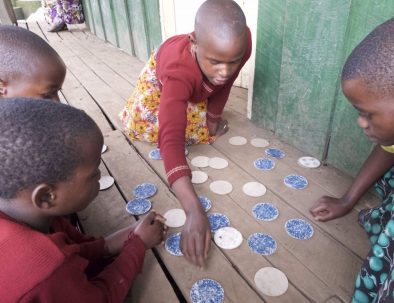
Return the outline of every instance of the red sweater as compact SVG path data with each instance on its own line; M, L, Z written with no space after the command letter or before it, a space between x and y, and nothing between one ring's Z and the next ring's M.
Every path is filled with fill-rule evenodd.
M167 177L170 185L179 178L186 175L191 176L191 172L189 168L184 154L185 142L185 132L187 120L187 101L194 102L198 102L208 99L207 119L211 121L217 121L221 116L224 107L227 101L231 88L241 69L251 55L252 44L250 30L247 28L247 47L243 58L239 67L232 77L224 85L216 86L212 85L203 75L196 60L191 53L191 45L189 41L188 35L181 35L175 36L165 41L160 47L156 57L157 61L156 72L157 77L160 83L161 91L159 117L159 136L158 141L160 148L160 152L163 159Z
M87 237L78 232L66 219L56 218L51 228L55 231L51 234L44 234L17 222L0 212L0 301L4 303L13 302L54 302L58 303L65 302L122 302L136 276L141 270L144 258L145 250L143 242L139 237L134 235L126 242L122 251L116 259L95 276L88 280L84 270L104 257L104 240Z

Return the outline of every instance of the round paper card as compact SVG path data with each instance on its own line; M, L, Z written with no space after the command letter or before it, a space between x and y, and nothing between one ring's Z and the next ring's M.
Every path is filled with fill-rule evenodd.
M269 143L266 139L259 138L255 138L250 140L251 145L252 145L256 147L266 147L270 144Z
M276 219L278 217L279 213L278 209L272 204L270 203L258 203L253 207L252 212L255 218L259 220L266 221L272 221Z
M308 168L315 168L319 167L321 163L320 162L319 160L313 157L310 157L306 156L298 159L297 163L301 166Z
M114 179L112 176L102 176L99 181L100 188L98 189L103 190L110 188L113 185L115 180Z
M209 159L209 167L216 169L223 169L227 167L228 165L228 161L225 159L217 157L214 157Z
M196 167L205 168L203 167L208 167L209 163L209 157L203 156L198 156L196 157L195 157L191 160L191 164Z
M262 233L253 233L248 239L248 245L251 250L256 253L263 255L269 255L273 254L276 250L277 248L277 244L275 240L269 235Z
M255 168L259 169L260 170L272 170L275 166L275 161L269 158L259 158L255 160L254 163Z
M102 154L106 152L108 148L107 145L103 144L101 152Z
M183 256L183 255L180 248L180 239L181 235L180 233L176 233L171 235L166 239L165 243L165 247L167 251L171 254L175 256Z
M221 195L225 195L231 193L231 192L233 188L232 184L227 181L222 180L218 180L211 183L210 184L210 190L215 193Z
M308 186L308 182L306 178L302 176L298 175L289 175L284 178L284 184L289 187L295 189L303 189L307 187Z
M265 267L257 271L254 278L254 281L259 290L264 294L268 296L279 296L283 294L287 291L288 287L288 280L285 274L281 271L275 268L271 267Z
M224 292L223 288L217 281L210 279L201 279L194 283L191 289L190 294L191 299L192 303L219 303L223 302L224 298Z
M191 182L194 184L201 184L207 181L208 180L208 176L205 172L199 171L192 171L192 177Z
M210 199L204 196L199 196L199 201L203 208L205 212L208 212L212 206L212 203Z
M286 222L285 225L286 232L292 237L299 240L305 240L309 239L313 236L314 230L311 224L304 220L300 219L291 219Z
M159 160L163 159L161 157L160 150L157 148L154 149L149 152L149 157L154 160Z
M234 249L240 246L242 242L243 238L241 233L236 229L232 227L224 227L217 230L214 235L214 240L216 244L220 247L224 249Z
M256 182L249 182L243 185L243 192L247 195L253 197L258 197L263 196L266 192L266 188L263 184Z
M269 148L265 150L266 155L276 158L281 159L285 157L285 153L282 150L274 148Z
M169 210L163 215L166 220L165 223L167 226L177 228L175 227L180 227L184 225L186 220L186 215L183 209L172 209L170 210Z
M238 145L236 146L245 145L247 143L247 139L241 136L234 136L229 139L229 143L233 145Z
M210 224L211 230L212 232L216 232L217 230L221 228L230 226L230 221L226 215L219 213L212 213L207 215Z
M153 184L151 183L144 183L137 185L133 190L133 195L138 198L147 198L151 197L155 195L157 191L157 187Z
M126 211L134 215L141 215L149 211L151 207L151 203L149 200L142 198L136 198L134 199L129 201L126 205Z

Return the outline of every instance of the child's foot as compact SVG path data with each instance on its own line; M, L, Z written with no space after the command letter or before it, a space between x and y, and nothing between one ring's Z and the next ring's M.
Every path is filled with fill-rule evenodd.
M48 32L57 32L65 30L67 30L67 25L63 22L59 22L61 23L56 23L51 26L48 30Z
M229 129L228 122L227 120L221 119L218 123L216 134L216 136L221 136L225 134Z

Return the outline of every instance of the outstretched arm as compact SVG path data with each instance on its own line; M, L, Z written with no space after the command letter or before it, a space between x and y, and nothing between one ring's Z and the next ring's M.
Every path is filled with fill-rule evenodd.
M345 215L351 211L351 210L365 193L378 179L382 177L384 173L392 167L394 163L394 154L384 151L380 146L376 146L361 168L354 181L346 193L340 199L327 196L321 197L309 210L316 220L323 221L328 221Z

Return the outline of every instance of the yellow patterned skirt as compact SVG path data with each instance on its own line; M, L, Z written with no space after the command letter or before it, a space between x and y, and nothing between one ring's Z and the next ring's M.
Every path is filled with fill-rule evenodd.
M144 141L152 143L157 143L159 126L158 116L160 100L160 93L159 84L156 75L156 64L155 53L152 53L146 65L143 69L140 75L135 88L125 107L119 115L122 121L125 131L131 139ZM207 99L197 103L188 102L187 111L187 126L185 132L185 144L188 145L203 143L210 143L215 140L215 136L210 136L206 121L207 105Z

